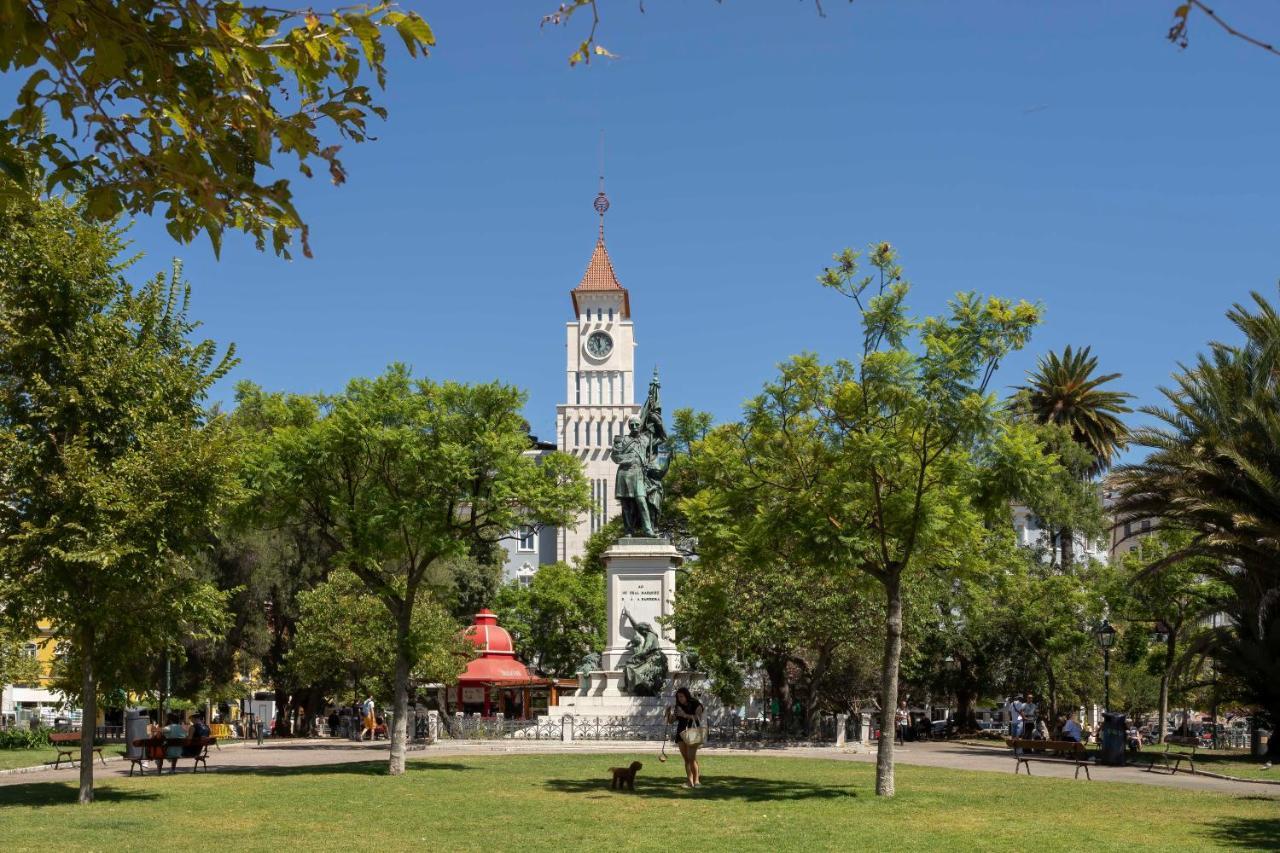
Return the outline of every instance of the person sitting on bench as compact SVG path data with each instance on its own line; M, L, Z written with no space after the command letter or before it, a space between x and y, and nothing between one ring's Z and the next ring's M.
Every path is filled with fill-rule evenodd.
M1079 724L1075 719L1075 711L1067 713L1067 717L1062 727L1061 739L1078 742L1083 742L1083 732Z
M182 757L193 758L199 755L202 749L201 740L209 737L211 733L209 726L205 723L204 714L199 712L194 718L187 739L187 743L183 745Z
M172 711L168 716L168 724L162 732L165 739L165 757L170 760L171 772L176 772L176 764L178 759L183 756L185 747L183 743L188 737L187 729L182 725L180 715Z

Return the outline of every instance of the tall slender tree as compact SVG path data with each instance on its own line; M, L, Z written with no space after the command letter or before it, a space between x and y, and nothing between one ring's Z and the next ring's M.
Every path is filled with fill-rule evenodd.
M213 341L192 341L197 325L187 317L189 293L176 268L135 289L122 277L124 241L114 226L87 223L76 209L59 200L31 201L0 208L0 471L0 581L9 607L30 625L42 617L68 645L65 665L78 676L71 693L82 703L84 726L93 731L100 686L141 689L155 659L179 650L178 637L208 631L219 625L226 598L199 577L190 559L234 489L235 443L219 418L206 412L203 402L209 388L235 364L231 351L221 355ZM93 737L82 737L79 800L93 801Z
M1004 417L987 389L1000 360L1025 344L1040 314L1035 306L969 294L958 294L945 315L920 319L910 316L904 303L909 290L890 244L880 243L870 250L871 275L859 275L857 252L844 250L819 281L852 300L858 309L857 359L825 365L809 354L783 363L780 376L748 405L738 434L743 452L725 455L722 471L708 471L708 482L760 490L766 497L742 531L763 540L783 534L799 561L846 576L846 584L869 577L884 595L885 628L880 680L882 731L877 760L877 795L894 795L893 714L898 702L898 675L903 646L904 588L914 576L931 570L944 575L973 559L983 536L983 514L978 505L979 457L1001 438Z

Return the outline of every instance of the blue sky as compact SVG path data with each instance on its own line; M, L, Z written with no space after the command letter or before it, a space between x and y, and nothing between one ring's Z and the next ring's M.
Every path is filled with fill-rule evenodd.
M421 375L470 381L501 379L529 390L528 418L536 432L550 438L564 383L563 324L594 241L599 130L607 137L608 243L620 280L631 292L640 375L660 363L667 409L687 404L732 419L786 356L807 349L829 358L852 354L856 341L853 307L815 282L833 251L885 239L899 247L918 313L935 313L956 290L971 290L1042 302L1047 316L1027 351L1003 365L996 382L1016 385L1039 352L1087 344L1142 402L1209 339L1230 334L1222 313L1254 288L1274 295L1280 271L1280 59L1227 36L1202 17L1195 19L1190 49L1180 52L1164 39L1174 2L966 3L827 1L825 19L808 3L693 0L604 0L600 40L620 58L569 69L566 59L590 22L539 29L546 2L410 3L433 25L440 45L426 61L409 62L396 42L379 142L346 149L347 186L299 179L299 206L310 223L316 258L285 262L230 234L219 262L204 242L179 247L154 223L140 221L132 234L149 273L180 255L194 289L194 312L214 339L236 342L244 362L232 377L297 392L338 390L347 380L405 360ZM1233 24L1280 42L1280 6L1236 0L1215 5Z

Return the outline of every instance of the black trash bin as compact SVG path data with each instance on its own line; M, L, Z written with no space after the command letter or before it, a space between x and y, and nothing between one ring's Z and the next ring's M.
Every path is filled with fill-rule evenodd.
M1127 724L1126 716L1122 713L1104 712L1100 744L1100 755L1099 760L1101 764L1113 766L1124 766L1126 758L1126 746Z

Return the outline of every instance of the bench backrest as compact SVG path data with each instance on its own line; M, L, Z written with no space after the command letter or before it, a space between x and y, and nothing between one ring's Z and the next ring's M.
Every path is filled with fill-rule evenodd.
M49 738L51 743L59 744L64 743L79 742L81 739L81 732L67 732L65 733L56 733L50 734Z

